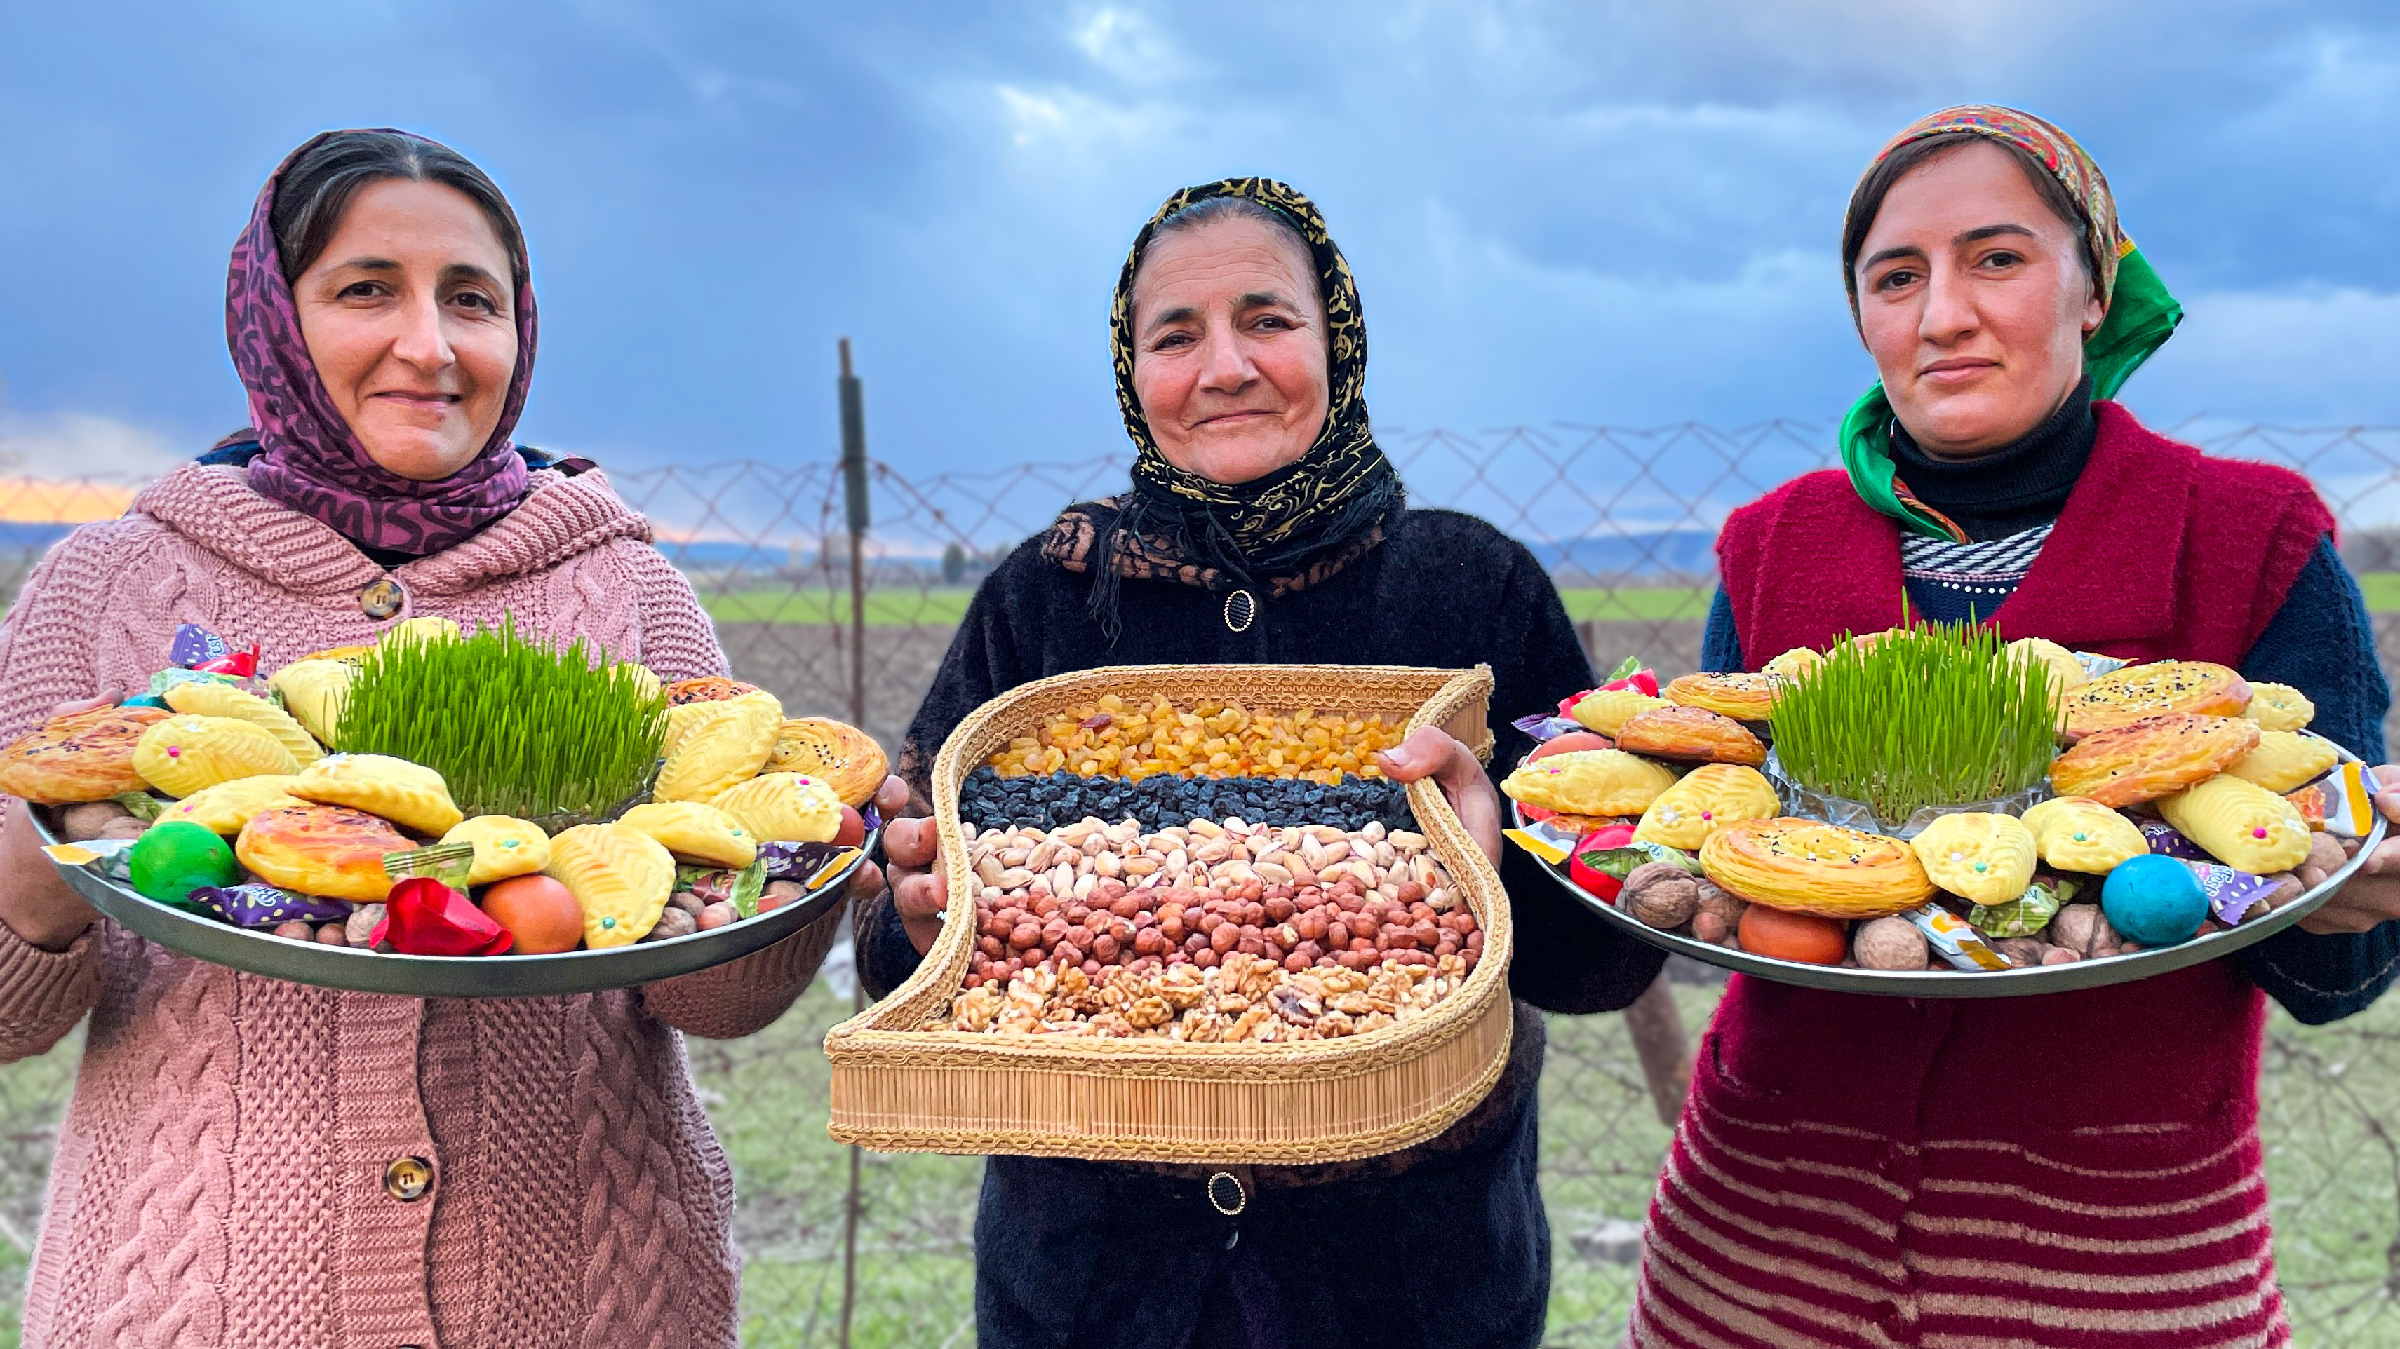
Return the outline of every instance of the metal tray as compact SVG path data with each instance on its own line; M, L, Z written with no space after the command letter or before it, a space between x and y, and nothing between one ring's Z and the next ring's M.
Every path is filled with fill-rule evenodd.
M2266 917L2174 946L2107 958L2000 971L1880 971L1786 961L1737 951L1647 926L1573 883L1565 866L1534 859L1570 895L1620 929L1646 943L1709 964L1783 983L1842 992L1920 998L2003 998L2093 988L2140 980L2233 954L2291 926L2324 903L2359 869L2368 853L2385 838L2387 824L2379 814L2357 853L2322 884ZM1511 802L1511 811L1519 828L1527 821Z
M841 903L849 878L874 850L880 830L870 832L856 859L817 890L786 906L716 929L601 951L582 950L557 954L447 957L383 953L297 942L156 902L80 866L57 868L73 888L105 916L150 941L201 960L266 977L336 989L419 997L483 998L564 995L634 986L692 973L748 955L800 930ZM60 842L41 808L30 813L44 844Z

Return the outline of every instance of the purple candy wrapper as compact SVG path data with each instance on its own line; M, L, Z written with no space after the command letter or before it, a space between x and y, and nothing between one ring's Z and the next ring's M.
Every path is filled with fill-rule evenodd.
M865 827L870 833L880 828L883 822L875 803L871 800L859 810Z
M188 669L231 654L228 645L212 631L195 624L185 623L178 626L170 647L169 660L172 665Z
M2238 925L2253 906L2277 888L2276 881L2212 862L2187 861L2209 902L2211 910L2218 920L2229 925Z
M2160 820L2136 820L2137 827L2153 854L2178 858L2190 862L2215 863L2214 857L2171 826Z
M248 928L267 927L294 920L321 922L347 919L353 907L345 901L293 893L261 882L227 887L198 887L187 894L186 903L234 925Z
M1545 743L1562 735L1588 729L1572 719L1549 715L1537 715L1517 719L1510 725L1526 734L1538 744Z
M789 841L775 841L761 844L757 851L758 861L764 865L764 879L805 881L835 857L846 851L844 846L829 842L818 843Z

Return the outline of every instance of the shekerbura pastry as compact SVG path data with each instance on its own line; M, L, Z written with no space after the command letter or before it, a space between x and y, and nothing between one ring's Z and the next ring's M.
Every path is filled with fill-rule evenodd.
M2277 683L2256 683L2251 685L2252 698L2243 715L2255 721L2266 731L2296 731L2304 729L2313 721L2315 706L2307 696L2293 686Z
M2006 650L2012 657L2044 667L2050 672L2053 689L2062 693L2080 686L2089 681L2089 675L2074 653L2060 644L2041 638L2028 637L2014 640L2007 644Z
M484 815L468 818L446 831L438 841L443 844L469 843L475 850L468 881L471 887L541 871L548 863L551 843L547 832L529 821L502 815Z
M2032 833L2042 861L2062 871L2104 875L2126 860L2151 851L2139 829L2123 815L2100 802L2084 796L2062 796L2043 801L2026 810L2020 820Z
M304 804L259 811L241 830L234 849L241 862L267 882L287 890L366 903L384 901L393 882L382 866L385 854L413 849L415 845L383 819L349 807Z
M191 821L222 835L237 835L256 814L263 811L306 804L288 793L293 775L267 774L231 780L203 789L165 808L159 817L160 821Z
M1769 719L1775 701L1784 686L1782 676L1772 673L1698 673L1682 676L1670 682L1662 691L1668 700L1681 705L1699 707L1739 720L1764 722Z
M770 694L754 693L726 700L694 704L700 709L687 720L679 737L672 719L669 734L674 744L667 750L653 794L658 801L708 800L736 783L757 775L767 762L783 719L779 704Z
M463 634L459 624L444 616L428 615L409 618L396 623L378 636L378 645L388 646L409 643L446 642L460 640Z
M1715 762L1757 766L1764 763L1766 752L1763 742L1741 722L1700 707L1671 706L1639 712L1624 722L1618 734L1618 746L1627 752L1681 761Z
M1901 840L1804 819L1784 817L1735 823L1708 836L1699 857L1708 878L1734 895L1778 909L1835 918L1872 918L1903 912L1923 904L1935 890L1915 852Z
M1672 769L1614 749L1565 752L1520 765L1502 784L1503 792L1518 802L1570 814L1596 816L1630 816L1640 814L1677 779Z
M791 771L817 776L830 784L844 804L858 809L870 801L888 773L888 759L878 744L859 729L825 718L801 718L782 721L764 772Z
M227 684L210 681L196 681L171 685L161 696L175 712L229 718L251 722L268 731L302 768L322 757L324 751L309 731L283 709L264 699Z
M148 785L136 767L136 746L144 733L169 715L155 708L110 706L54 717L0 751L0 792L39 804L65 804L104 800L123 793L145 791Z
M714 806L697 802L656 802L633 807L616 822L643 831L678 856L729 868L747 867L755 858L758 839L735 818Z
M443 779L436 770L391 756L367 754L335 754L303 770L289 789L294 796L323 803L346 805L386 818L421 834L440 836L459 823L464 815L453 802Z
M597 950L636 943L656 925L674 886L675 862L664 846L640 830L613 823L579 826L564 831L552 840L551 859L544 872L565 885L583 909L585 946Z
M1665 699L1643 694L1637 689L1627 688L1592 692L1576 701L1570 708L1571 717L1586 728L1614 737L1625 721L1638 712L1672 705Z
M2262 731L2256 747L2226 767L2226 773L2251 781L2273 792L2288 793L2306 785L2331 770L2339 760L2339 752L2329 740L2295 731Z
M2168 713L2145 717L2090 733L2054 760L2050 775L2054 791L2062 795L2086 795L2108 806L2121 807L2166 796L2217 774L2253 750L2260 736L2257 724L2240 717Z
M741 824L759 841L830 842L840 830L842 803L829 784L805 774L777 772L742 781L715 796L709 803Z
M1909 841L1929 878L1939 887L1981 905L1998 905L2019 899L2031 883L2038 860L2036 838L2017 817L1997 813L1969 812L1940 815Z
M283 696L285 710L322 744L332 745L337 730L341 703L359 667L347 661L328 659L307 659L283 667L268 678L269 686Z
M133 766L147 782L173 797L184 797L224 781L262 774L294 774L300 768L288 751L265 729L251 722L229 718L179 714L148 726L135 746Z
M1635 840L1660 843L1688 851L1696 849L1713 833L1736 822L1778 816L1781 808L1776 791L1755 767L1716 762L1699 767L1660 793L1644 812L1634 835Z
M1765 663L1761 672L1778 676L1786 680L1795 679L1823 664L1825 656L1812 648L1800 647L1785 652Z
M2282 796L2232 774L2222 774L2158 803L2158 809L2172 826L2217 859L2236 869L2263 875L2295 868L2310 855L2311 831L2297 808Z
M2241 716L2250 698L2250 686L2230 667L2197 661L2166 661L2128 666L2092 679L2066 694L2066 732L2070 740L2149 716L2175 712L2219 716Z

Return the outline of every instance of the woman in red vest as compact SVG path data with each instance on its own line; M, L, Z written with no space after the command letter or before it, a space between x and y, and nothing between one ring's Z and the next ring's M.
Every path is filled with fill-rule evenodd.
M1828 993L1735 976L1705 1039L1686 1110L1652 1208L1630 1342L1644 1346L2280 1346L2290 1338L2271 1264L2256 1092L2266 994L2309 1023L2361 1010L2391 981L2399 950L2400 845L2392 845L2308 922L2232 959L2109 989L2005 1000L1910 1000ZM1843 424L1843 470L1806 474L1732 514L1718 543L1723 582L1708 628L1708 668L1752 670L1782 652L1919 618L1993 621L2004 631L2134 660L2197 658L2298 687L2317 703L2316 730L2379 763L2388 698L2362 596L2333 549L2333 520L2305 479L2281 468L2210 458L2144 429L2111 395L2182 314L2120 227L2105 178L2071 138L2039 119L2004 107L1957 107L1924 118L1892 140L1856 188L1844 227L1843 263L1858 327L1882 377Z

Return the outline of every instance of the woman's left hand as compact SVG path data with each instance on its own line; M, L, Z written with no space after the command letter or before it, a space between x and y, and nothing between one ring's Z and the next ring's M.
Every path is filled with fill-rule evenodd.
M2321 935L2361 933L2400 917L2400 838L2392 838L2379 845L2341 890L2298 924L2302 930ZM2400 825L2400 792L2381 792L2374 798L2376 807L2387 821ZM2326 872L2305 863L2297 873L2303 885L2313 888L2324 881ZM2380 767L2373 770L2380 782L2400 777L2400 769Z
M1388 777L1403 784L1431 777L1441 789L1469 833L1496 868L1501 860L1502 839L1499 797L1482 764L1465 744L1438 728L1426 727L1411 733L1401 745L1376 756Z

